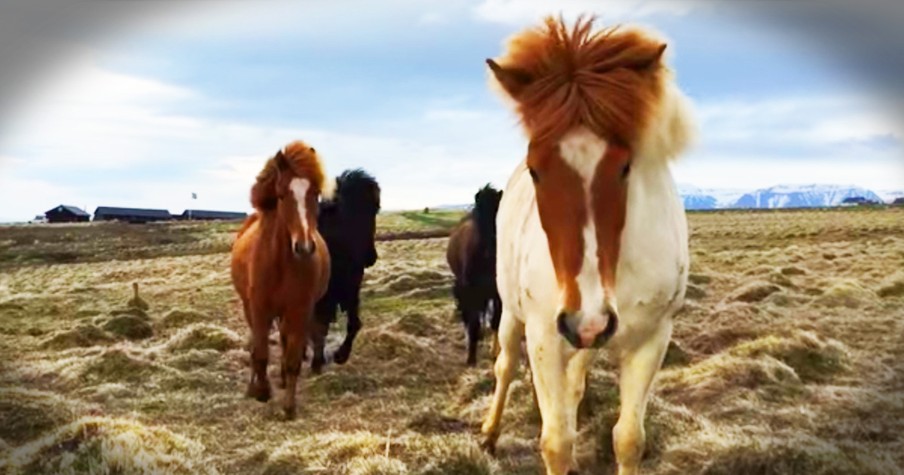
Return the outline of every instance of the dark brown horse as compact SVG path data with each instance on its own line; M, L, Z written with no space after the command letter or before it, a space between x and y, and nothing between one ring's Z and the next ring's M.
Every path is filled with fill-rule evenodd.
M453 292L460 315L468 333L468 352L467 365L476 366L476 354L477 344L481 337L482 318L492 303L490 325L494 333L498 330L502 306L496 286L496 230L495 219L502 193L487 185L476 193L474 206L470 213L459 223L450 236L447 251L447 261L455 277Z
M269 352L268 337L273 320L278 319L282 352L281 377L285 390L283 407L287 417L292 418L295 413L295 389L305 351L314 305L325 292L329 278L330 266L328 250L317 229L317 208L320 195L327 192L321 163L314 149L299 140L288 145L267 162L251 189L251 201L256 210L245 222L233 246L231 268L233 283L243 303L245 317L251 330L251 374L247 395L261 401L269 400L271 393L267 370Z

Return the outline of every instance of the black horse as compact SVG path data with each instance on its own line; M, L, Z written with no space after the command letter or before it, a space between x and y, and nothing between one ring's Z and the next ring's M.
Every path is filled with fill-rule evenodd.
M344 364L349 358L355 338L362 325L359 318L360 290L365 269L374 265L378 257L375 245L376 216L380 208L380 187L376 180L362 169L345 170L336 180L336 190L333 200L320 202L318 219L318 228L329 249L331 261L331 274L327 292L315 306L315 317L316 323L312 337L313 349L312 372L320 373L325 362L324 347L329 325L336 320L338 309L347 313L347 332L344 341L334 355L334 362Z
M492 303L490 325L494 332L498 331L501 314L501 302L496 285L496 216L502 193L488 184L476 193L474 206L470 213L456 226L450 237L447 250L447 261L455 277L453 292L463 323L466 325L469 339L467 365L476 366L476 346L481 337L482 318Z

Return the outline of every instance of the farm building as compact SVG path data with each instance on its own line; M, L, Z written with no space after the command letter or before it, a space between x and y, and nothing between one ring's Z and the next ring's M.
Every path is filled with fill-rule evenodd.
M167 210L157 209L123 208L102 206L95 209L94 221L124 221L132 223L143 223L157 221L165 221L172 220L173 216Z
M184 220L243 220L247 217L247 213L241 212L218 211L204 210L190 210L186 209L177 219Z
M78 207L65 205L60 205L45 212L44 215L49 223L83 222L86 222L90 220L90 215L85 211Z

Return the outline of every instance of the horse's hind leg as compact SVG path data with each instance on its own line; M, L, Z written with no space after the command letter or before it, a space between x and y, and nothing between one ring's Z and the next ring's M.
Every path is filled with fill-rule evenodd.
M262 402L268 401L271 396L271 390L267 372L269 349L269 332L271 324L271 319L266 313L252 306L251 323L251 363L252 373L246 394Z
M482 446L492 454L495 450L495 445L500 433L500 424L507 396L509 386L516 373L521 354L521 341L525 331L524 324L507 311L503 311L499 331L500 351L495 363L494 370L496 380L494 394L490 408L482 428L485 439Z
M495 292L491 300L492 304L492 311L490 325L493 335L493 346L492 353L495 358L499 354L499 337L498 335L502 311L502 303L499 294Z
M360 303L358 295L350 300L346 309L348 318L346 336L340 347L336 352L334 356L334 361L340 365L346 363L350 356L354 341L362 326L359 316L359 309Z
M476 365L477 360L476 356L478 343L481 337L481 312L470 306L464 313L467 327L468 337L468 350L467 365L472 367Z

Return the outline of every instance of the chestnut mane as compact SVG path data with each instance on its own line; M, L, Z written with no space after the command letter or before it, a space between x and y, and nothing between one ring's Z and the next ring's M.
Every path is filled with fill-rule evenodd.
M325 174L321 162L314 148L310 147L302 141L294 141L286 146L267 161L264 167L257 176L256 181L251 190L251 203L257 210L264 211L274 209L277 203L276 186L276 181L280 172L280 161L293 175L310 180L312 186L328 198L331 193L330 183L325 182Z
M615 26L592 32L594 18L581 16L570 31L562 18L547 17L543 26L528 29L510 38L504 56L497 61L487 60L499 84L515 100L517 113L531 138L536 141L557 140L570 130L582 125L606 140L633 146L657 109L663 93L668 70L659 60L667 45L639 30Z

